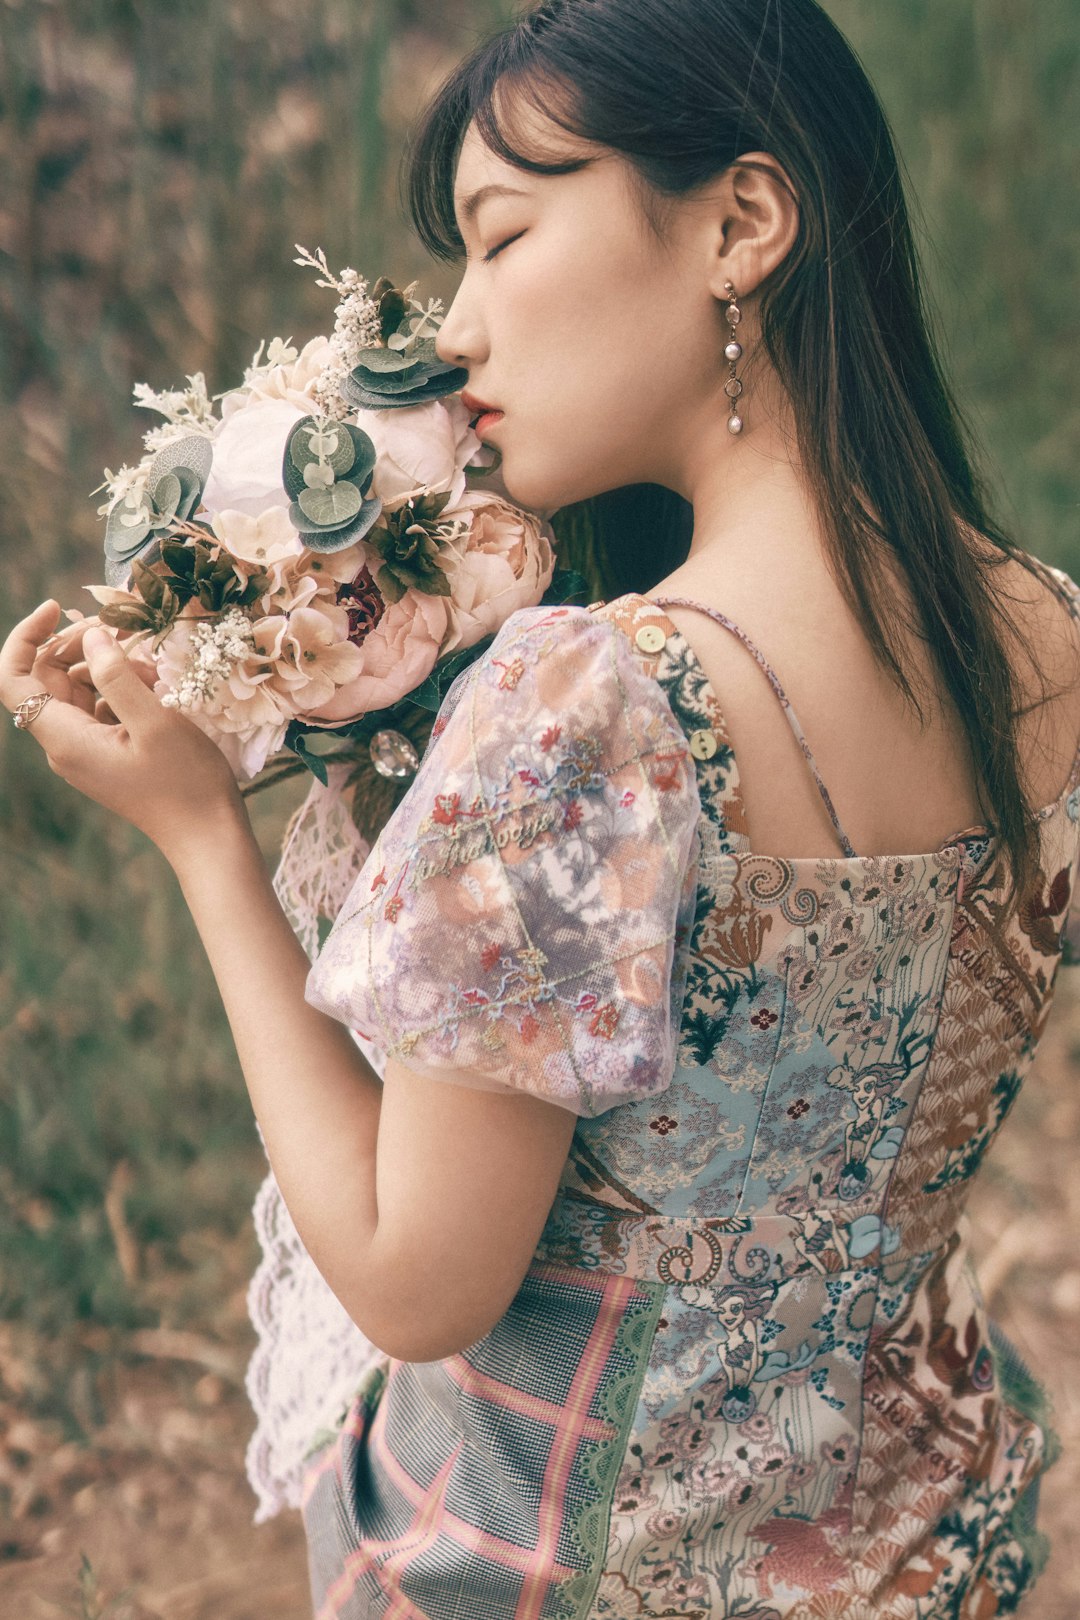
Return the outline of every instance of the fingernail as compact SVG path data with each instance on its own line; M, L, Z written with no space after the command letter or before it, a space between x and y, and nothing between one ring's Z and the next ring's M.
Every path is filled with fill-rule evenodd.
M91 626L83 634L82 647L84 652L100 650L112 640L100 626Z

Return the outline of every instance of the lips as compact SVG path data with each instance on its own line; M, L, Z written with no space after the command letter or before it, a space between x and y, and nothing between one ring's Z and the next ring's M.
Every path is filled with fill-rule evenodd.
M501 409L481 400L467 391L463 390L460 396L462 402L471 413L469 424L471 428L476 429L479 423L486 418L496 419L504 414Z

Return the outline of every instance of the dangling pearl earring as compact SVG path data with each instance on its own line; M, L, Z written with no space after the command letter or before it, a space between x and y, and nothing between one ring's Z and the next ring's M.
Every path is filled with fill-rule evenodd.
M729 280L724 285L730 299L725 312L730 330L730 339L723 352L730 365L730 376L725 385L725 392L729 399L731 412L727 425L732 434L742 433L744 423L736 408L736 402L743 393L743 383L736 374L736 366L743 354L743 347L737 340L736 328L742 319L742 313L737 302L737 296L734 286Z

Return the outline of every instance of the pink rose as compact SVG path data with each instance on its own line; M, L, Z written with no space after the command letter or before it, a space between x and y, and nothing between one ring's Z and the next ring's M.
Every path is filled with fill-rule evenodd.
M409 693L427 677L438 658L448 625L447 599L408 590L397 603L389 605L379 622L359 646L362 657L359 673L342 685L324 706L304 714L305 723L342 724L373 710L390 706Z
M468 490L454 507L447 507L441 515L442 520L471 518L471 527L462 541L452 543L446 550L444 564L451 586L449 633L443 647L444 653L468 647L498 630L508 617L518 609L538 603L552 578L554 565L549 526L534 513L520 508L488 491Z

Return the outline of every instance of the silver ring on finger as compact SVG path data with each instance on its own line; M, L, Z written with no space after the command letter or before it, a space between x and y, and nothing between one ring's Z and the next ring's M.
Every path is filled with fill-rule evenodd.
M54 695L50 692L44 691L32 694L20 702L13 712L14 725L20 729L28 729L41 712L48 700Z

